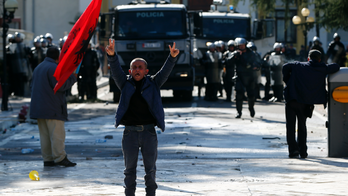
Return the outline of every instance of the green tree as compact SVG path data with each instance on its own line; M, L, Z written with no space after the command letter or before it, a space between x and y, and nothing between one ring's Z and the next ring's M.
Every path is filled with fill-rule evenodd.
M348 30L348 0L311 0L313 1L307 0L280 0L284 5L285 10L286 14L285 18L287 18L288 8L289 10L289 5L294 3L299 9L303 7L307 7L310 5L315 5L315 12L316 17L315 19L317 24L327 29L327 30L340 29ZM260 14L260 16L265 17L271 14L275 11L275 4L277 0L250 0L251 6L256 7ZM232 0L232 4L236 5L240 2L245 2L245 0Z
M341 29L348 30L348 1L346 0L313 0L314 5L315 3L316 11L320 13L318 18L316 18L316 22L320 24L325 28L329 30L337 29Z

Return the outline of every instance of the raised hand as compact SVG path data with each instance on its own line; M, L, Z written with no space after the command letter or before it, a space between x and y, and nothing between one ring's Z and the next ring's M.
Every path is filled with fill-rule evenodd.
M180 52L179 49L177 49L175 48L176 44L174 41L173 46L172 48L169 44L169 47L171 56L175 58L179 53Z
M114 39L109 39L109 45L106 46L105 49L108 55L110 56L114 56L115 54L115 48L114 50L115 43Z

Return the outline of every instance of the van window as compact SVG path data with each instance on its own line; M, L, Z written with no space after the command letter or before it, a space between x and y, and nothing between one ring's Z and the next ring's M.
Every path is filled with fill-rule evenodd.
M141 39L154 38L158 39L163 38L179 38L187 35L186 26L186 20L183 19L183 11L133 11L131 12L119 12L117 19L116 25L116 37L119 39Z

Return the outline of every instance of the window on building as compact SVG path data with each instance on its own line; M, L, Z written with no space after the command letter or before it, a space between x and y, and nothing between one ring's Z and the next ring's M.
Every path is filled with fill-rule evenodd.
M293 10L290 10L288 14L288 18L289 18L287 23L286 25L285 18L285 11L283 10L280 10L276 11L276 42L295 43L296 41L296 27L292 22L291 18L297 14L297 11Z

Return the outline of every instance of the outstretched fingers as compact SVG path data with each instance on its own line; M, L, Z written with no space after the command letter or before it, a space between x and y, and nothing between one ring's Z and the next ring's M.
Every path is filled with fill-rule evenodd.
M179 53L179 51L180 50L176 49L176 44L177 43L173 42L173 46L172 48L169 44L170 52L172 57L176 57Z
M107 50L105 51L109 54L107 55L114 55L115 54L114 47L115 43L113 39L109 39L109 45L107 45L105 49Z
M175 51L175 48L176 44L177 43L173 42L173 47L172 47L169 45L168 45L171 52Z

